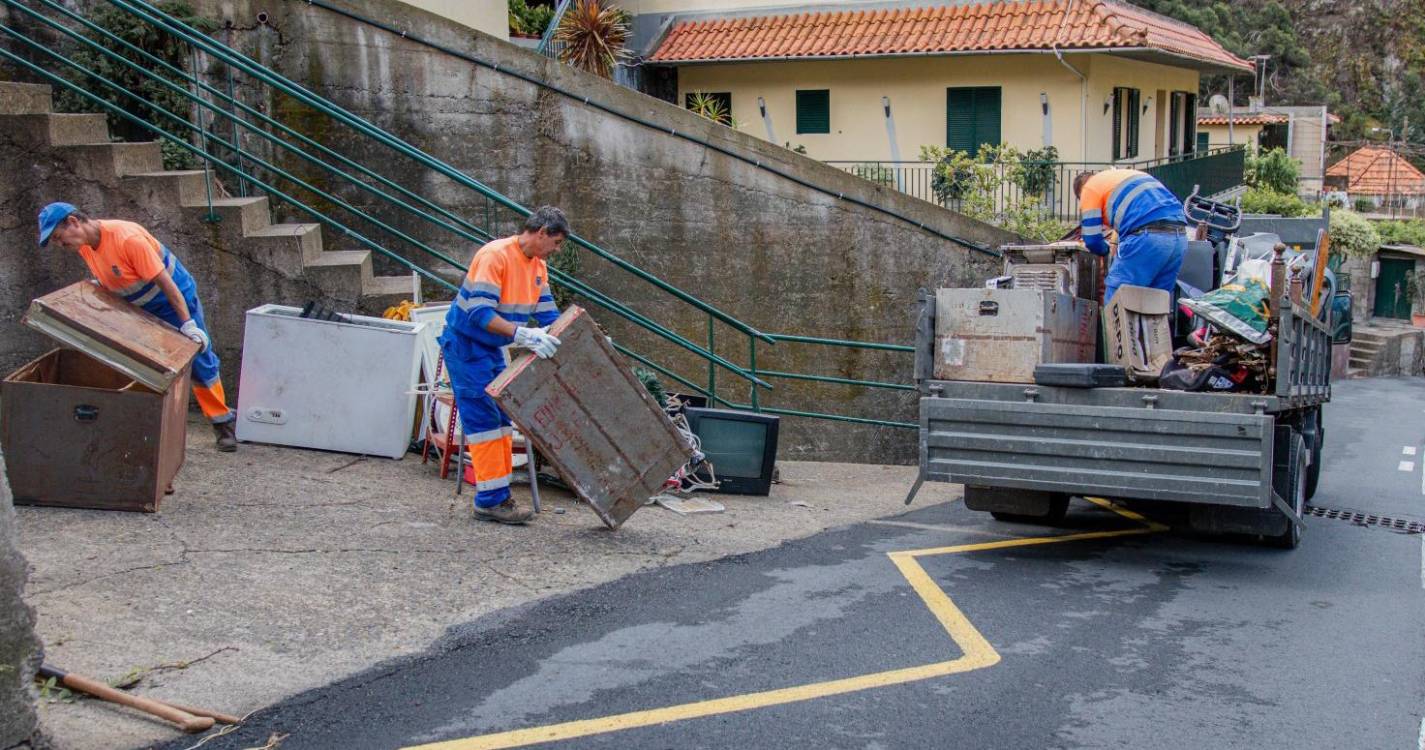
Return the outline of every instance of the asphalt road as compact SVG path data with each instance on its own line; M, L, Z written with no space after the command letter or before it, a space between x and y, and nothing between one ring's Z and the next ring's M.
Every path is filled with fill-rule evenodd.
M395 748L473 737L442 748L504 747L550 737L549 748L1382 748L1422 750L1425 735L1425 536L1324 517L1308 517L1302 547L1288 552L1176 530L1147 534L1141 522L1078 500L1063 527L1007 525L953 503L923 507L902 517L829 532L765 552L704 564L658 570L465 625L422 657L396 662L259 712L241 730L207 743L204 748L253 748L285 733L281 748ZM1425 522L1425 379L1356 381L1340 384L1328 413L1324 477L1313 505ZM1131 534L1025 543L1025 538L1114 531ZM927 485L921 502L945 497L946 486ZM938 548L915 557L888 553Z

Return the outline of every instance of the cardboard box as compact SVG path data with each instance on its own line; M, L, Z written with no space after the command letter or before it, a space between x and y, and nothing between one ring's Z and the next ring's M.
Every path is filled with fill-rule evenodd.
M937 291L936 332L933 372L936 379L998 382L1033 383L1035 366L1046 363L1090 363L1094 361L1099 307L1092 301L1049 291L1021 289L941 289Z
M571 305L548 330L562 341L555 356L546 360L524 351L487 387L487 391L580 498L586 501L605 524L615 529L661 490L666 480L692 457L692 449L584 309Z
M1121 286L1104 308L1104 324L1107 358L1110 363L1124 365L1128 370L1130 378L1138 382L1155 382L1164 365L1171 360L1173 351L1170 327L1171 295L1168 291L1134 286Z

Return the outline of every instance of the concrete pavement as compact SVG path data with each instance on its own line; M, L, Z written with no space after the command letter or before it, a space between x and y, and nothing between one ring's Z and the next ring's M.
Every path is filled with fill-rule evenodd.
M857 524L753 554L643 572L589 590L476 620L423 654L366 672L261 712L245 728L206 747L245 748L286 733L282 748L394 748L433 743L442 750L522 746L597 748L845 747L1112 748L1416 748L1425 711L1425 563L1422 536L1310 516L1301 549L1283 552L1235 540L1145 529L1140 522L1078 500L1062 528L1004 524L952 503L923 507L898 518ZM1421 466L1399 467L1405 448L1425 444L1425 380L1342 383L1327 416L1326 470L1315 504L1425 521ZM1144 507L1151 517L1172 523L1181 517Z
M245 444L237 454L217 454L205 424L190 424L188 461L176 481L177 491L156 515L25 507L17 509L21 549L34 568L25 597L34 606L50 663L105 681L134 682L133 692L243 714L443 641L448 629L487 615L614 580L642 570L751 552L839 526L897 512L915 469L797 462L781 463L783 481L769 498L720 497L727 513L684 517L656 507L645 508L614 533L566 493L545 490L546 511L529 527L513 528L472 521L469 493L456 500L451 482L442 482L413 455L399 461ZM61 747L77 750L145 747L176 735L169 725L96 701L41 703L41 721Z

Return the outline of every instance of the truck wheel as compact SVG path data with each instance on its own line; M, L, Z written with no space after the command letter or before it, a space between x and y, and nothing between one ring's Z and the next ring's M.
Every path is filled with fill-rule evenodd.
M996 511L991 511L992 518L1004 522L1017 523L1056 524L1062 522L1066 514L1071 496L1066 494L1054 494L1050 499L1048 512L1041 515L1034 515Z
M1310 463L1306 473L1305 494L1305 500L1313 499L1318 486L1321 470L1321 462L1322 448L1324 441L1324 421L1321 410L1318 408L1313 410L1311 415L1307 418L1306 435L1310 457Z
M1274 473L1273 481L1274 489L1293 509L1297 518L1288 520L1286 531L1278 535L1268 536L1263 539L1272 546L1287 549L1296 549L1300 542L1300 526L1295 521L1302 517L1306 499L1307 476L1309 472L1309 452L1306 447L1304 438L1298 433L1293 433L1289 442L1289 453L1285 465L1278 471Z

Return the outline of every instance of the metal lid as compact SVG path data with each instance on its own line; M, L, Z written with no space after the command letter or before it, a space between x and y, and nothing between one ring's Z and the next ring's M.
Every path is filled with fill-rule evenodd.
M82 281L33 300L23 319L24 323L69 347L79 350L159 392L164 392L185 370L199 352L199 346L181 332L149 313L91 282Z

